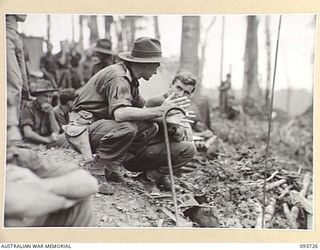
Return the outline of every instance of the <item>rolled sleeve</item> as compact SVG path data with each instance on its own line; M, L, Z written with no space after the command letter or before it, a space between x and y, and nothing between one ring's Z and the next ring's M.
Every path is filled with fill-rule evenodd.
M22 129L25 126L30 125L28 126L34 127L33 112L31 108L26 105L23 109L21 115L20 125Z
M114 111L120 107L131 107L133 99L131 93L130 86L129 82L126 82L126 80L120 77L117 77L111 82L107 91L106 95L108 99L109 107L109 114L113 114Z

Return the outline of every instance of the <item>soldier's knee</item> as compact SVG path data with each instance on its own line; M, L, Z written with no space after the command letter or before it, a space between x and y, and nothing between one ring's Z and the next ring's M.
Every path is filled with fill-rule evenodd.
M136 124L129 122L122 122L120 128L119 132L120 131L125 135L129 137L135 137L138 132L138 128Z
M185 141L181 142L181 148L182 146L181 150L183 155L188 156L192 158L197 152L197 150L193 142L188 142Z

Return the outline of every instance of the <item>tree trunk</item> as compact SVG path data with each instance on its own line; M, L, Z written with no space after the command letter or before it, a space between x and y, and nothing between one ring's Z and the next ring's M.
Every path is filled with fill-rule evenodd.
M206 29L205 33L205 37L203 42L201 46L201 53L199 69L199 73L198 82L202 83L203 71L204 66L206 59L205 54L207 46L208 35L211 29L215 22L216 18L217 17L213 17L210 23Z
M155 37L156 39L160 40L160 34L159 27L158 16L154 16L153 19L154 19L154 23Z
M135 35L136 29L135 24L137 17L135 16L125 16L125 17L121 19L121 37L123 46L125 50L131 50L133 43L135 39Z
M266 16L265 21L265 25L266 43L267 61L267 77L266 88L265 99L265 103L268 107L269 103L269 97L271 85L271 46L270 27L270 16Z
M79 45L81 49L82 52L84 47L83 40L83 20L84 18L81 14L79 17Z
M74 15L71 15L71 19L72 31L72 43L75 43L75 32L74 19Z
M182 16L182 37L181 42L180 71L190 71L198 77L199 75L199 64L198 49L200 38L200 16Z
M243 94L244 102L245 106L254 106L256 107L261 106L261 99L262 95L261 90L258 83L258 40L257 36L258 24L258 20L256 16L247 16L247 32L245 54L244 71Z
M98 27L97 20L97 16L91 16L90 15L88 24L90 31L90 44L92 44L96 42L99 38Z
M115 30L117 41L117 48L118 52L124 51L123 39L122 22L121 18L117 18L114 20L115 26Z
M198 50L200 39L200 16L182 16L182 35L181 44L180 67L179 72L188 71L199 77L199 63ZM195 111L197 118L209 127L210 127L210 114L208 98L202 95L201 90L201 85L202 84L198 83L195 91L191 99L191 109Z
M47 15L47 43L49 44L51 41L51 34L50 36L51 30L51 16L49 15Z
M223 79L223 65L224 61L223 63L224 55L224 39L225 23L225 18L223 15L222 20L222 25L221 42L221 52L220 69L220 83L222 83Z
M113 16L104 16L105 30L105 38L112 40L111 39L111 33L110 31L111 25L113 22Z

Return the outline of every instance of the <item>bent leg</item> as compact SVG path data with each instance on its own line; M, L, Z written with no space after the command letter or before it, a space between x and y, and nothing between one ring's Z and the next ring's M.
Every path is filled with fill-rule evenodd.
M137 128L137 132L133 142L128 152L134 155L145 150L145 149L153 138L155 137L159 129L158 125L156 123L146 122L134 122L134 123Z
M146 172L152 170L156 170L163 174L169 174L166 146L165 143L159 143L157 144L149 145L143 152L128 159L124 163L124 165L128 170L136 172ZM177 172L179 169L181 167L191 160L196 153L196 148L192 142L181 141L183 142L171 142L170 145L172 164L174 172Z
M93 152L96 153L97 157L101 159L110 161L118 159L126 153L128 149L131 145L136 135L137 131L137 127L133 123L127 122L123 122L119 123L113 120L106 120L102 119L95 122L88 126L89 132L90 144Z

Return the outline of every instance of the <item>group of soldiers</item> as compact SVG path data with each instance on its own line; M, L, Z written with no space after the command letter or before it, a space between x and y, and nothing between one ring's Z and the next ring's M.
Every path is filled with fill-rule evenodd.
M146 101L139 93L139 79L149 80L155 74L163 60L160 40L148 37L141 37L136 39L131 50L119 53L120 62L114 63L114 53L107 39L99 40L95 48L99 62L94 65L92 76L82 87L75 91L65 68L50 70L50 60L59 60L61 66L68 56L62 51L60 56L53 58L49 48L45 56L40 59L45 78L38 81L29 94L23 58L19 58L23 48L17 29L17 22L25 20L25 15L6 15L7 41L7 157L5 207L5 226L93 226L94 222L90 196L98 191L102 183L125 182L127 177L123 176L123 169L139 173L136 179L141 182L151 184L164 191L170 191L172 187L167 164L167 154L161 115L170 107L181 107L187 112L184 116L179 112L170 112L166 120L168 131L173 169L176 178L181 172L181 168L193 158L197 151L193 142L191 124L195 116L189 109L191 96L195 90L197 81L195 76L189 72L183 72L175 75L166 92L159 96ZM81 136L84 130L87 134L87 147L92 155L91 161L85 161L85 168L60 165L43 158L34 151L26 147L27 143L45 144L49 147L71 147L83 154L80 148L70 142L70 136ZM52 107L52 100L55 92L59 92L59 105ZM18 42L12 42L11 33L16 36ZM77 129L70 133L69 127Z

